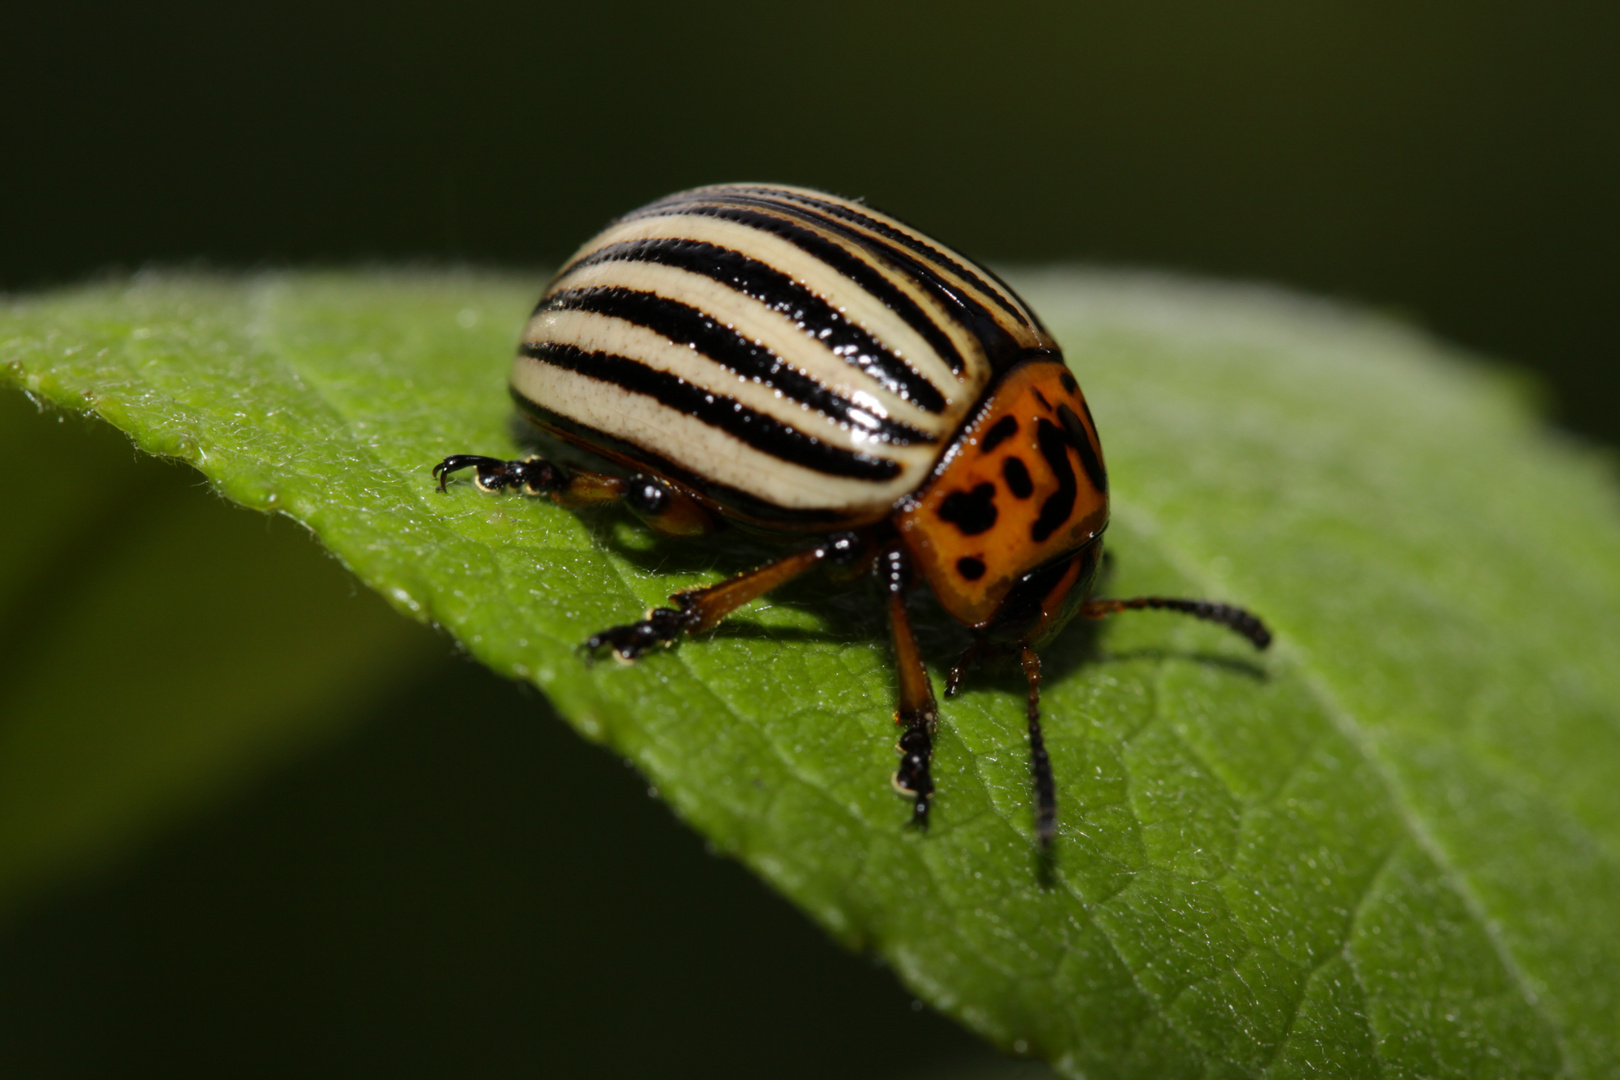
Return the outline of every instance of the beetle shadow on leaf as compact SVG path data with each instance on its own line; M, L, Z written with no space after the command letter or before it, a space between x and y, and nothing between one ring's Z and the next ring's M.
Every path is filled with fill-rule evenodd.
M1140 647L1127 650L1111 651L1104 646L1102 630L1116 619L1155 618L1154 614L1143 612L1122 612L1101 620L1075 618L1055 639L1040 650L1044 677L1048 682L1068 678L1076 668L1137 660L1144 660L1161 663L1179 660L1198 664L1262 683L1270 680L1268 668L1257 659L1204 648L1189 650L1159 647ZM1117 568L1113 551L1105 549L1097 592L1106 595Z
M1060 835L1049 846L1043 847L1038 845L1033 848L1031 856L1035 881L1039 888L1044 892L1050 892L1059 886L1057 871L1060 855L1060 848L1063 842Z
M1270 672L1261 662L1207 650L1183 651L1155 648L1141 648L1114 652L1100 651L1088 662L1095 663L1120 662L1134 660L1166 661L1173 660L1187 661L1216 669L1260 683L1270 681Z
M642 572L650 574L690 574L713 573L719 579L746 571L785 554L789 549L768 544L734 530L725 530L698 537L666 537L640 522L624 506L608 504L575 509L573 513L585 524L598 544Z
M1182 649L1149 646L1120 650L1110 650L1104 642L1103 631L1106 620L1076 619L1041 651L1044 680L1054 682L1068 678L1079 668L1100 668L1110 664L1141 660L1159 663L1179 661L1193 663L1250 680L1258 684L1268 682L1271 676L1266 666L1258 660L1208 648ZM1139 613L1127 612L1109 618L1129 618Z

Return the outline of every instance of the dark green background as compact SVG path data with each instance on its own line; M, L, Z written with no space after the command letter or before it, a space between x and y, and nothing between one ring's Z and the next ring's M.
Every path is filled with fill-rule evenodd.
M118 267L199 260L226 267L412 259L537 265L557 260L612 215L683 185L739 179L786 180L864 196L986 260L1071 259L1272 280L1397 310L1466 345L1542 373L1556 419L1584 435L1620 442L1616 304L1620 242L1620 5L1524 2L912 4L370 4L296 1L274 5L57 3L10 6L0 18L0 287L28 290ZM543 703L449 657L368 709L322 752L263 768L221 805L88 878L44 892L0 939L0 1057L42 1073L291 1071L522 1069L563 1074L895 1075L974 1055L971 1043L859 960L842 957L737 868L708 858L624 769L545 719ZM247 568L309 544L282 524L234 544L221 507L221 543ZM108 522L109 549L134 525ZM338 572L309 551L310 575Z
M77 278L100 267L201 257L224 265L417 257L530 264L557 260L611 216L682 185L742 179L786 180L863 196L987 260L1081 259L1268 279L1400 309L1464 344L1545 371L1559 392L1559 414L1580 430L1620 438L1615 378L1620 239L1620 6L1603 2L1540 4L1522 0L1251 0L1108 3L460 3L293 1L266 6L160 1L129 6L64 0L0 17L5 101L0 282L11 287Z

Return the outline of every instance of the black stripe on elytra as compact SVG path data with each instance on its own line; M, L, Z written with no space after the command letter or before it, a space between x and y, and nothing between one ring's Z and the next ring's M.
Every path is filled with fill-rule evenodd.
M870 481L889 481L900 473L900 466L894 461L836 447L731 399L705 390L667 372L655 370L631 358L608 353L588 352L570 345L550 343L522 343L520 354L648 398L730 435L763 454L824 474Z
M987 296L1017 321L1028 324L1028 320L1023 312L980 276L975 267L966 266L946 253L919 238L897 229L869 215L849 207L800 193L767 188L753 188L743 190L802 205L808 205L874 232L944 266L975 289Z
M1080 458L1082 466L1094 489L1102 495L1108 492L1106 471L1094 448L1088 433L1075 412L1067 404L1060 404L1057 412Z
M694 215L728 221L771 234L794 245L816 260L824 263L875 297L923 337L955 373L960 374L966 365L961 353L947 335L912 298L904 293L875 268L834 241L783 216L786 210L774 204L764 204L774 213L743 206L719 205L703 201L685 202L665 200L619 219L625 221L654 216Z
M1043 501L1038 517L1032 528L1031 535L1036 544L1043 542L1068 521L1073 512L1078 492L1077 481L1068 457L1067 451L1070 441L1065 431L1045 418L1037 418L1037 444L1041 454L1058 482L1058 488Z
M725 369L780 391L786 397L865 434L896 445L928 444L937 441L934 437L896 420L878 417L833 392L823 384L792 367L768 348L754 343L690 305L651 293L611 286L601 286L582 289L564 289L549 296L540 306L541 311L581 311L615 318L650 329L678 344L687 345Z
M555 441L567 444L569 457L584 457L587 467L612 473L621 469L644 470L680 483L724 508L727 522L775 535L789 535L858 527L886 514L887 507L874 514L851 515L837 510L788 508L696 474L666 458L625 439L601 432L532 401L514 388L508 388L515 402L539 430L530 446L543 454L556 455Z
M992 452L1004 441L1015 434L1018 429L1018 423L1015 417L1010 414L999 419L980 439L979 450L981 454L987 454Z
M946 402L940 391L921 374L815 294L779 270L735 250L703 241L681 238L652 238L615 243L597 250L567 267L564 278L579 269L611 262L627 261L655 263L702 275L747 296L788 317L845 362L868 374L891 392L931 413L943 412Z
M902 246L867 232L844 220L820 212L816 208L777 197L753 196L734 191L722 194L727 202L758 206L820 226L837 234L908 274L916 284L927 292L980 342L993 369L1001 370L1022 357L1024 348L985 306L961 288L946 280L935 267Z

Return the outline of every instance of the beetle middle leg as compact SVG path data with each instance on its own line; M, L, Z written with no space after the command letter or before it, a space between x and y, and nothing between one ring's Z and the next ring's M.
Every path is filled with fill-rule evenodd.
M608 628L588 638L582 647L587 653L610 646L621 659L632 660L651 647L674 642L681 634L698 634L713 628L739 608L825 563L837 570L870 558L868 540L857 533L831 535L818 545L788 555L714 585L674 594L669 598L675 607L655 608L638 622Z
M969 670L983 661L1005 657L1010 653L1016 657L1025 676L1027 688L1026 705L1032 791L1035 805L1036 837L1041 850L1049 849L1057 834L1057 821L1055 784L1050 756L1045 746L1040 716L1041 666L1038 654L1027 644L1008 645L977 638L952 666L947 680L946 697L953 697L959 692Z

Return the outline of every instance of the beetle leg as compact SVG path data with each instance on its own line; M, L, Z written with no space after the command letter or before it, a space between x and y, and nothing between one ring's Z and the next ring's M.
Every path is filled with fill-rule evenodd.
M1020 662L1027 680L1027 711L1032 783L1036 814L1036 836L1041 849L1049 849L1055 837L1057 828L1055 786L1050 758L1045 746L1040 720L1039 704L1041 681L1041 664L1038 656L1033 649L1026 645L1020 649Z
M438 487L441 492L446 490L446 483L451 474L469 467L475 469L474 483L481 489L490 492L498 492L510 487L518 487L533 495L554 490L567 482L567 475L558 467L538 457L521 460L505 460L480 455L459 454L448 456L433 467L432 474L439 482Z
M1048 849L1056 835L1056 810L1055 785L1050 758L1045 746L1040 720L1041 664L1037 653L1027 645L1018 645L1017 654L1027 682L1027 713L1029 736L1031 775L1036 814L1036 835L1041 848ZM987 640L975 640L954 663L947 679L946 696L951 697L958 693L969 669L982 661L1003 654L1004 647Z
M657 532L670 536L699 536L715 531L720 526L715 517L697 498L678 486L656 477L638 474L627 478L575 469L568 472L563 483L550 491L552 499L561 506L573 509L622 501L632 513Z
M878 568L886 591L899 685L899 705L895 722L904 728L896 748L903 757L893 779L895 789L914 798L912 822L923 829L928 825L931 798L934 788L930 770L933 734L937 723L938 712L931 684L924 666L905 602L905 590L909 580L909 566L903 550L896 548L883 552Z
M833 553L833 545L829 542L791 554L712 586L674 594L670 599L676 608L655 608L640 622L612 627L593 635L583 644L582 649L589 653L608 645L622 659L633 660L648 648L673 642L683 633L696 634L712 628L735 610L810 570Z
M557 503L570 509L622 501L640 519L663 535L692 536L713 532L719 525L712 513L692 494L662 479L640 474L627 478L557 465L539 457L511 460L466 454L449 456L432 468L442 492L450 475L464 468L475 468L474 483L482 490L495 493L512 487L531 495L548 494Z
M991 643L981 639L976 639L969 645L952 665L946 681L945 695L948 699L958 694L969 670L998 652L997 648Z
M668 536L699 536L715 531L720 526L713 513L688 491L661 479L645 475L638 475L625 480L618 480L618 495L635 515L655 531ZM564 495L553 496L560 502L564 502Z
M1259 618L1243 608L1211 601L1155 597L1139 597L1125 600L1105 599L1088 601L1079 610L1080 615L1094 620L1125 610L1152 609L1172 610L1225 626L1244 636L1260 649L1268 648L1273 637Z

